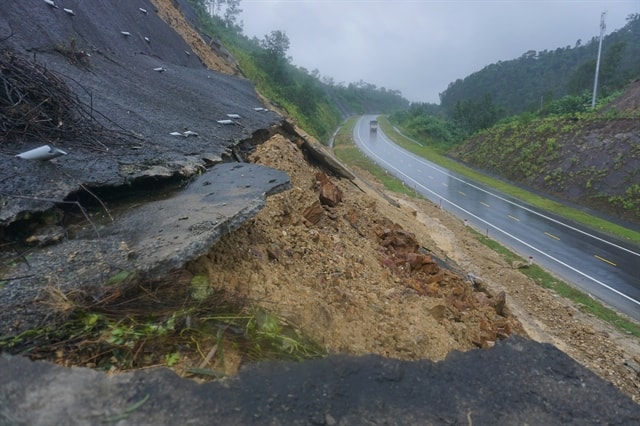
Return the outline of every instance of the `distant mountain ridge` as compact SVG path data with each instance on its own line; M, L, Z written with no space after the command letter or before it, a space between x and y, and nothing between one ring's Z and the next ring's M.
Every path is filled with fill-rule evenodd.
M488 65L481 70L452 83L440 94L441 106L450 113L458 102L466 100L479 101L485 94L490 94L494 103L505 109L507 116L539 108L549 102L569 94L576 94L592 90L598 47L598 37L594 37L584 45L579 39L574 46L560 47L552 51L527 51L519 58ZM626 26L604 37L600 72L599 92L605 95L623 88L632 79L640 77L640 14L630 16Z

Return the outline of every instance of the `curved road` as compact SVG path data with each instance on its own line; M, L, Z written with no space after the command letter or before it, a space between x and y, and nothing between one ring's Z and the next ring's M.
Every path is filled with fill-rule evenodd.
M363 152L379 165L430 200L442 206L484 233L526 258L531 257L532 261L620 312L640 322L640 249L619 241L614 241L527 205L520 201L470 181L401 148L386 137L379 127L377 133L370 133L369 122L376 116L362 116L356 124L353 135L356 143Z

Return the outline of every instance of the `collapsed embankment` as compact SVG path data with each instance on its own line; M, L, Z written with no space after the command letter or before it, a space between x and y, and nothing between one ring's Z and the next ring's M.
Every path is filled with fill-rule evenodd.
M2 322L7 336L72 315L76 306L68 304L65 311L48 311L46 287L58 289L59 302L74 302L74 286L91 286L88 300L108 308L143 309L141 298L122 302L131 271L171 278L162 284L196 304L208 299L192 292L193 277L208 290L222 291L275 314L319 342L326 351L356 354L373 353L405 359L444 360L452 349L492 348L459 358L439 376L431 363L409 363L369 357L343 360L334 357L296 369L288 365L258 367L265 380L259 387L241 374L234 392L228 382L199 387L164 370L112 377L87 369L66 369L2 355L4 381L0 386L0 420L8 424L81 423L105 420L134 424L144 422L247 423L299 424L348 422L375 411L375 420L403 424L444 419L460 422L483 418L489 423L515 419L542 418L560 423L568 419L634 422L639 412L633 401L553 348L517 338L500 342L513 333L524 333L510 306L508 294L493 290L493 280L466 279L467 267L448 260L424 227L414 226L420 209L400 208L350 176L302 132L286 124L277 114L263 110L250 82L206 69L195 53L157 14L150 2L120 2L119 7L70 0L58 1L58 8L35 0L1 2L0 24L4 46L22 58L42 64L66 81L82 106L106 133L89 140L63 137L47 141L69 153L47 163L20 160L13 156L41 141L28 131L2 141L0 177L6 242L2 250L13 257L4 263L2 292L11 303L3 305ZM232 369L252 362L251 356L235 355L229 335L243 331L191 313L179 302L180 321L171 321L171 312L154 322L144 315L147 337L160 330L194 337L160 357L163 364L215 371L222 364ZM145 184L138 189L161 185L170 176L187 185L136 206L135 197L121 215L94 228L88 219L73 233L57 213L71 194L86 193L86 200ZM96 356L79 364L94 367L107 343L145 360L158 355L146 339L133 340L122 327L100 330L93 339L53 342L49 360L68 366L69 352L95 343ZM20 236L6 231L14 222L41 217ZM47 239L34 232L42 225L58 227L58 238ZM453 370L475 380L473 385L451 386ZM87 329L102 324L97 312L83 317ZM96 203L99 211L110 211L118 200ZM351 377L358 379L346 393L341 381ZM220 386L226 398L212 398L211 388ZM152 290L143 302L163 303ZM485 386L502 372L499 389ZM198 137L172 136L170 132L198 132ZM479 376L476 360L488 360ZM441 400L456 401L445 413ZM196 249L184 244L183 238L194 238ZM110 139L113 131L122 132L124 139ZM521 370L504 369L505 363L521 366ZM246 156L252 163L230 163ZM524 397L528 392L542 397L532 400ZM336 376L322 373L327 364ZM218 123L237 113L230 124ZM302 380L303 384L287 383L285 379ZM265 396L257 406L255 394ZM114 364L111 355L100 360Z

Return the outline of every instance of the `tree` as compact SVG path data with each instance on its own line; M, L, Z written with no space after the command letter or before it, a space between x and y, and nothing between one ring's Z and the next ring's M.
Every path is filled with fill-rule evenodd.
M263 51L262 55L262 63L265 70L272 77L273 81L281 85L289 84L289 62L286 56L290 43L288 38L285 32L278 30L274 30L270 34L265 35L260 44Z
M238 23L238 18L242 10L240 7L241 0L204 0L204 2L210 15L221 19L227 28L237 29L241 29L242 25Z
M452 118L462 129L471 134L479 130L486 129L490 127L494 124L504 115L504 111L493 102L491 94L485 93L483 97L478 101L466 100L458 101L455 105L453 111Z
M267 54L276 60L286 60L286 54L290 46L290 42L288 37L285 32L278 30L273 30L269 35L265 35L261 43L261 47L265 50Z
M535 55L533 50L526 52L519 58L488 65L481 70L450 84L440 96L441 106L450 117L457 102L468 100L478 103L486 92L492 93L494 102L504 108L509 115L537 109L545 92L553 93L553 98L558 99L568 94L579 95L586 90L592 90L599 38L594 37L590 40L586 39L576 41L575 47L567 46L550 51L542 50ZM625 27L606 36L603 41L600 83L603 95L609 94L624 87L630 80L640 77L640 15L631 15Z
M627 44L622 41L615 43L608 48L604 55L602 63L602 83L604 87L611 86L615 87L626 84L626 79L624 79L620 72L620 65L626 45Z
M227 7L224 13L223 19L225 23L228 27L237 28L242 28L242 22L238 23L238 18L242 10L240 7L240 0L226 0Z
M568 94L577 95L592 89L596 65L596 59L590 59L579 66L571 75L566 85Z

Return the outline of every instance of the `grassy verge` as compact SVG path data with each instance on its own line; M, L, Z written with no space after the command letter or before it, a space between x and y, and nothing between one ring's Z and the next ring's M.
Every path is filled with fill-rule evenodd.
M417 143L397 133L384 117L380 117L379 124L386 135L397 144L403 148L432 162L440 165L456 173L478 182L521 200L531 205L559 215L586 226L631 242L635 244L640 244L640 233L591 215L585 212L537 195L515 186L468 168L452 159L445 157L443 152L439 148Z
M634 336L640 338L640 326L622 317L617 313L603 305L599 302L583 292L554 277L536 264L520 269L520 272L532 279L537 284L544 288L552 290L561 296L574 302L579 305L584 312L590 313L603 320L613 325L617 328ZM497 242L470 228L480 242L493 250L502 256L511 265L514 261L525 262L525 260Z
M537 265L533 265L528 268L521 269L522 273L529 277L541 287L549 289L574 302L585 312L593 315L611 324L618 329L636 337L640 338L640 326L622 317L618 313L602 304L576 288L556 278ZM384 170L378 166L361 153L352 141L352 134L357 118L352 118L344 124L336 136L334 147L335 154L345 163L368 171L382 182L387 189L416 197L416 194L393 177L386 174ZM397 134L385 119L379 120L385 135L394 135L392 139L405 148L434 162L457 172L462 166L455 162L442 156L436 149L417 144ZM525 260L502 245L474 230L469 228L480 242L499 254L510 264L516 261L526 262ZM474 173L465 175L475 179L476 172L470 171ZM487 185L493 186L488 180ZM396 139L403 139L398 143Z

